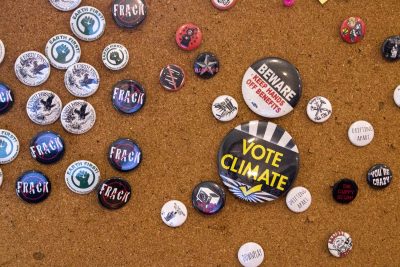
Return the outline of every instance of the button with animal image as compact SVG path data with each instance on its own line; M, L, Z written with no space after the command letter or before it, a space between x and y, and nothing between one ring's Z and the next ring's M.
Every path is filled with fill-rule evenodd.
M37 134L31 141L30 146L30 150L31 156L39 162L45 164L50 164L54 163L58 161L63 157L65 150L65 145L62 137L58 134L52 131L44 131Z
M84 41L93 41L99 39L103 34L105 30L106 22L105 18L101 11L94 7L90 6L82 6L74 11L70 19L70 26L73 33L80 39Z
M237 0L211 0L212 5L216 8L220 10L227 10L231 8L236 4Z
M46 82L50 75L50 64L47 58L42 54L38 52L34 51L29 51L20 55L17 59L15 63L14 68L16 75L20 82L28 86L38 86Z
M332 195L335 201L342 204L347 204L351 202L356 198L358 191L358 187L355 181L345 178L336 182L333 187L332 191Z
M314 121L312 122L320 123L324 122L328 120L332 114L332 106L330 102L327 98L320 96L316 96L309 101L307 107L307 114L310 120Z
M192 204L195 209L204 214L209 215L215 214L219 212L223 208L225 204L225 193L221 186L214 182L210 181L202 182L195 187L192 192Z
M343 231L337 231L331 235L328 240L328 249L331 254L332 255L339 258L347 256L351 251L353 246L352 240L351 236L347 233Z
M82 134L87 132L94 126L96 119L96 113L94 108L89 102L82 100L73 100L64 106L61 115L61 122L65 130L73 134Z
M78 194L87 194L91 192L95 189L99 182L100 178L100 171L98 167L93 163L89 161L85 160L78 160L69 165L65 173L65 180L66 184L70 190Z
M81 54L81 49L79 44L77 40L73 37L69 35L65 34L59 34L52 37L47 43L45 49L45 53L50 62L51 65L56 68L62 70L66 69L72 65L79 62Z
M195 74L199 77L205 79L209 79L215 76L219 71L219 61L217 57L213 54L209 52L205 52L198 55L194 62L194 66L193 67Z
M367 175L367 181L370 186L377 189L381 189L387 187L391 183L393 176L393 174L391 170L387 165L383 164L375 164L368 170Z
M161 70L160 75L160 84L168 91L177 91L182 88L185 82L185 73L183 69L177 65L171 64L169 64Z
M145 0L113 0L112 7L112 12L113 18L117 25L124 28L135 28L142 24L147 16L147 4Z
M176 32L176 42L180 48L187 51L191 51L199 47L202 41L202 33L199 27L191 23L187 23L178 28Z
M0 115L7 113L12 107L14 103L14 95L11 89L7 84L0 82Z
M111 165L116 169L123 172L130 171L138 167L141 162L142 158L142 153L140 148L137 143L130 139L126 138L122 138L115 141L110 145L108 155L108 159Z
M374 137L374 129L372 125L368 122L363 120L359 120L351 124L351 125L348 130L348 137L351 143L356 146L360 147L365 146L371 143Z
M26 107L27 113L29 118L35 123L41 125L48 125L53 123L58 120L61 114L62 108L62 104L61 100L58 95L53 92L47 90L43 90L35 93L31 95L27 102Z
M0 165L2 164L6 164L11 162L16 158L19 153L20 144L18 139L15 135L15 134L10 131L4 129L0 129Z
M129 53L126 47L120 44L115 43L108 45L103 51L102 56L102 60L104 64L108 69L113 70L120 70L124 68L127 64L129 60Z
M57 9L61 11L70 11L76 8L81 4L81 0L49 0L52 6Z
M247 242L241 246L238 252L238 258L241 265L245 267L257 267L261 265L264 259L264 251L262 247L258 244L254 242Z
M389 61L396 61L400 59L400 35L395 35L397 36L391 36L386 39L385 40L382 45L381 50L382 56Z
M170 200L164 204L161 210L161 218L164 223L170 227L174 227L173 228L181 226L186 220L188 215L186 206L180 201L176 200Z
M356 43L362 40L364 37L366 31L366 27L364 22L361 18L357 17L350 17L346 19L345 19L342 24L340 30L340 34L343 40L347 42L348 43Z
M230 96L226 95L222 95L217 97L214 101L212 105L212 112L214 116L217 120L225 122L233 120L237 115L238 111L238 104L234 98Z
M132 80L122 80L113 86L112 95L112 102L114 107L119 111L126 114L132 114L140 110L144 106L146 99L146 93L144 88L139 82Z
M28 203L32 204L36 204L41 202L47 199L50 194L51 190L51 183L49 179L42 172L33 170L29 171L23 173L16 181L16 186L15 184L16 192L17 196L22 200Z
M119 209L125 206L129 201L131 197L132 191L131 187L128 181L118 177L114 177L104 181L99 185L97 193L98 199L100 204L104 207L112 210Z
M65 74L64 78L64 82L67 89L72 95L79 97L87 97L92 95L96 92L99 87L100 79L99 75L96 69L92 66L86 63L76 63L68 68Z

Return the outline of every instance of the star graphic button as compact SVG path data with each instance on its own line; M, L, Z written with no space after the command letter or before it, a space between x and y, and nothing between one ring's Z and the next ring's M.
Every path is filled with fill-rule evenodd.
M215 55L209 52L205 52L198 55L194 63L194 70L195 74L201 78L205 79L209 79L215 76L219 71L219 61Z

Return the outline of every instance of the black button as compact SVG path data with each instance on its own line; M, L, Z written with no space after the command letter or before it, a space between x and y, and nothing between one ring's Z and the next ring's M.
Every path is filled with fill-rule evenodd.
M391 169L386 165L382 164L376 164L370 168L367 174L367 181L369 185L375 188L383 188L387 187L390 183L393 177Z
M194 63L194 72L201 78L205 79L209 79L215 76L219 71L219 61L215 55L211 53L207 52L199 54Z
M223 189L217 184L213 182L209 181L199 183L193 190L192 195L192 203L194 208L202 213L209 215L217 213L224 207L225 203L225 194Z
M390 61L394 61L400 59L400 36L389 36L383 43L381 49L382 54L384 58Z
M64 142L60 135L54 132L50 131L45 131L39 133L31 140L30 149L31 154L34 159L41 163L45 164L49 164L54 163L58 161L62 158L64 154L65 148Z
M100 184L97 192L99 203L104 207L108 209L117 209L121 208L126 205L129 201L131 197L131 186L125 179L113 177L104 181Z
M23 200L27 202L32 204L41 202L45 200L49 195L51 191L51 184L48 178L41 172L32 170L33 171L28 171L24 173L17 179L16 184L16 194Z
M145 104L146 96L145 90L141 84L136 81L132 80L122 80L113 86L112 97L112 102L114 107L119 111L123 113L130 114L134 113L140 110Z
M110 146L108 156L109 161L112 166L116 169L124 172L132 170L138 167L141 162L142 157L142 153L140 147L132 140L126 138L122 138L113 142Z
M1 82L0 83L0 115L5 113L10 110L13 105L14 101L14 97L10 87L5 84Z
M147 15L147 5L145 0L113 0L112 10L112 14L115 22L121 27L126 28L135 28L139 26L145 19Z
M358 187L354 180L344 178L335 183L335 184L332 191L333 197L338 203L347 204L354 200L356 198L358 191Z

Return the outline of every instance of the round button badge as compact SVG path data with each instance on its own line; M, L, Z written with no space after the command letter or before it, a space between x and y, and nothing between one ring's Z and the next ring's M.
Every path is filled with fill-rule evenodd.
M212 112L214 116L217 120L225 122L233 120L237 115L238 111L238 104L234 98L230 96L226 95L222 95L222 96L217 97L214 101L212 105Z
M212 5L216 8L220 10L227 10L231 8L236 4L237 0L211 0Z
M299 167L299 154L298 149L289 133L277 125L271 122L257 121L251 121L238 126L229 132L221 143L217 158L219 174L223 182L236 197L249 202L258 203L275 200L289 190L297 176Z
M195 187L192 192L192 204L195 209L204 214L209 215L215 214L219 212L223 208L225 204L225 194L223 189L217 184L211 181L205 181L207 182L202 182Z
M38 86L46 82L50 75L50 64L47 58L42 54L38 52L34 51L29 51L20 55L17 59L15 63L14 68L17 78L24 84L28 86Z
M122 208L124 206L128 203L131 197L132 190L130 184L125 180L121 178L114 177L104 181L99 185L97 194L99 202L105 208L113 210Z
M10 131L2 129L0 129L0 164L6 164L12 162L17 156L19 152L19 141L15 135Z
M348 137L351 143L356 146L360 147L365 146L372 142L372 141L374 137L374 131L373 127L370 123L366 121L361 120L353 123L349 128L348 133Z
M177 43L180 48L187 51L191 51L199 47L202 41L202 33L199 27L191 23L188 23L183 25L177 29L175 38Z
M5 48L4 44L2 40L0 40L0 65L3 61L5 56Z
M19 198L28 203L33 204L39 203L47 199L50 194L51 190L51 185L50 181L43 173L38 171L32 170L33 171L28 171L24 173L17 179L16 184L16 193Z
M400 106L400 85L399 85L395 88L394 92L393 97L395 103L399 108Z
M100 171L97 166L93 163L89 161L85 160L80 160L72 163L67 169L65 173L65 180L66 184L70 190L78 194L87 194L91 192L95 189L99 182L100 178Z
M96 92L99 87L100 79L99 75L96 69L92 66L86 63L76 63L68 68L65 74L64 78L64 82L67 89L72 95L79 97L87 97L92 95Z
M129 53L126 47L120 44L115 43L108 45L103 51L102 56L102 60L104 64L108 69L113 70L120 70L124 68L127 64L129 60Z
M71 29L75 35L80 39L84 41L93 41L98 39L104 34L106 22L104 16L101 11L94 7L90 6L84 6L79 8L74 11L71 17L70 22Z
M286 196L286 204L288 208L292 211L296 213L300 213L306 211L310 206L312 202L312 199L311 194L308 189L307 189L303 187L299 186L291 189Z
M343 204L347 204L351 202L356 198L358 191L358 186L353 180L345 178L336 182L332 190L332 195L336 202Z
M391 170L387 165L383 164L375 164L375 165L371 167L368 171L367 176L367 181L370 186L378 189L388 187L391 181L392 181L393 175Z
M386 59L390 61L395 61L399 59L400 59L400 35L396 35L398 36L391 36L386 39L385 40L382 45L381 50L382 56Z
M56 68L62 70L66 69L72 65L79 62L81 54L81 49L79 44L77 40L73 37L69 35L65 34L59 34L54 36L50 39L46 45L45 49L45 53L50 62L51 65Z
M63 157L65 150L65 145L63 140L60 135L54 132L50 131L46 131L38 133L31 141L30 148L31 156L39 162L45 164L50 164L54 163L58 161Z
M61 100L58 95L50 91L44 90L35 93L31 95L27 102L26 107L27 113L29 118L35 123L41 125L48 125L54 123L60 117L62 108L62 104Z
M259 60L249 67L244 76L242 82L242 92L245 102L252 111L261 116L268 118L275 118L283 116L291 112L298 102L302 92L302 83L299 71L289 62L279 58L274 57L270 57Z
M264 251L262 247L258 244L254 242L250 242L243 244L240 248L238 252L238 258L241 265L245 267L257 267L261 265L264 259Z
M95 123L96 119L96 115L95 110L90 103L83 100L73 100L64 106L61 115L61 123L65 130L73 134L82 134L88 132L92 128Z
M211 53L207 52L199 54L195 60L193 68L196 75L201 78L205 79L209 79L215 76L219 71L219 61L215 55Z
M340 30L340 34L343 40L347 42L348 43L356 43L362 40L364 37L366 31L366 27L364 22L361 18L357 17L350 17L346 19L345 19L342 24Z
M186 206L180 201L176 200L170 200L164 204L161 210L161 218L164 223L170 227L174 227L173 228L181 226L186 220L188 215Z
M12 91L10 87L7 85L1 82L0 83L0 115L7 113L12 107L14 103L14 96Z
M122 138L115 141L110 145L109 149L108 158L111 165L116 169L123 172L130 171L138 167L141 162L142 158L142 153L140 147L133 141L126 138Z
M0 188L3 182L3 173L1 169L0 167Z
M145 104L146 96L145 90L141 84L136 81L132 80L122 80L113 86L112 97L112 102L114 107L119 111L126 114L131 114L136 112L140 110L143 106Z
M310 120L317 123L322 123L328 120L332 114L332 106L330 102L327 98L320 96L316 96L309 101L307 107L307 114Z
M76 8L80 5L81 1L82 0L70 0L66 1L62 0L63 1L57 0L49 0L52 6L57 9L61 11L70 11Z
M328 240L328 247L329 251L333 256L338 257L344 257L350 253L352 249L353 246L352 239L348 233L342 231L338 231L334 233L333 233Z
M185 73L183 69L177 65L171 64L169 64L161 70L160 75L160 83L163 87L164 88L169 91L177 91L182 88L185 82Z
M117 25L124 28L135 28L139 26L144 21L147 16L147 5L145 0L113 0L112 8L112 12L113 18Z

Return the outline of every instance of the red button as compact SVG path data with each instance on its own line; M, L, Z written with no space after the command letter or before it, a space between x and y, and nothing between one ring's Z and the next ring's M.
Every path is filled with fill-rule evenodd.
M236 4L237 0L211 0L212 3L214 7L220 10L227 10L231 8Z
M343 21L342 25L341 26L340 32L342 39L348 43L356 43L362 40L365 34L366 28L365 24L361 18L357 17L350 17Z
M189 23L181 26L176 32L176 41L179 47L184 50L190 51L195 49L199 47L201 43L202 39L202 33L199 27L193 24Z

